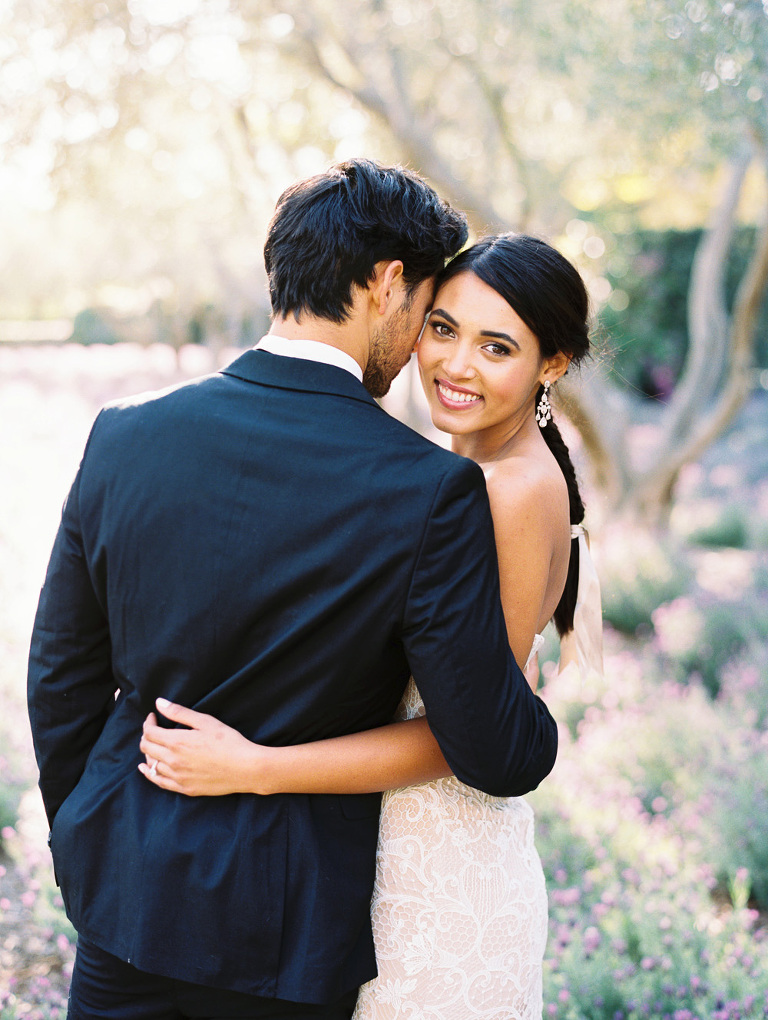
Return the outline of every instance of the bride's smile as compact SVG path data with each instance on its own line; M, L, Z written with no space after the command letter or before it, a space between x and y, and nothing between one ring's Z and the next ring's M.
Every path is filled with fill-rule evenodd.
M435 382L438 398L442 404L448 408L462 410L476 404L483 399L480 395L465 389L456 387L444 380L438 379Z

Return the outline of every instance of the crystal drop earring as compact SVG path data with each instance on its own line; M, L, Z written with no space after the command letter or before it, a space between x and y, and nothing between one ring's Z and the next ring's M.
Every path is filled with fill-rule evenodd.
M544 390L536 410L536 420L542 430L551 418L551 405L548 396L548 391L551 384L549 380L545 380L543 384Z

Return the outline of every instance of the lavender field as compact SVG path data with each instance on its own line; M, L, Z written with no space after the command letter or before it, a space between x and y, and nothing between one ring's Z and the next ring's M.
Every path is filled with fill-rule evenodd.
M605 676L582 683L554 675L554 661L545 662L543 694L561 725L561 753L553 775L531 798L537 813L537 841L548 878L551 919L545 990L545 1016L565 1020L751 1020L768 1017L768 449L768 394L757 393L735 427L702 461L685 472L669 531L654 535L607 522L593 536L607 619ZM0 1020L63 1018L76 937L64 917L50 868L24 703L25 661L36 600L64 498L97 407L108 399L199 375L215 367L207 349L188 347L178 356L168 347L0 347L0 928Z

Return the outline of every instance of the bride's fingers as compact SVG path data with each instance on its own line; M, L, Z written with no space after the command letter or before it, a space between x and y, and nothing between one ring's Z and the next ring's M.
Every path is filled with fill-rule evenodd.
M163 698L156 698L156 709L165 717L177 723L192 729L199 729L211 726L218 726L220 722L208 714L199 712L178 704L169 701Z
M194 730L170 729L149 723L145 721L142 728L141 742L149 742L156 746L167 748L170 751L181 749L190 744L194 744L198 738Z
M149 767L151 767L153 762L158 764L163 761L171 765L173 761L173 756L165 745L157 743L148 737L143 735L139 746L140 750L145 756Z
M177 781L170 777L164 775L160 772L144 763L139 763L138 769L144 777L158 787L173 792L184 792Z
M167 746L177 746L184 742L190 732L186 730L169 729L152 723L148 720L144 722L142 729L142 739L147 739L158 745Z
M198 788L197 784L187 779L177 778L173 771L168 772L166 766L160 761L155 769L144 763L139 763L138 769L144 777L156 786L167 791L186 796L206 795L206 791Z

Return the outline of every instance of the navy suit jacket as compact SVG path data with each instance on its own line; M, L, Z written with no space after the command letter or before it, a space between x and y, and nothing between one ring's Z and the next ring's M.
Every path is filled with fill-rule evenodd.
M153 787L137 770L142 722L159 695L214 715L255 741L274 745L309 741L378 726L391 720L410 672L415 677L440 746L459 779L495 795L520 795L534 788L554 765L557 728L542 702L532 694L509 650L500 602L494 537L482 472L475 463L438 448L387 415L351 374L335 367L250 350L222 372L170 390L110 405L98 415L65 508L38 608L30 656L29 707L55 866L66 908L75 928L102 948L143 970L207 985L296 1001L329 1002L376 974L368 909L374 875L380 795L291 795L190 798Z

